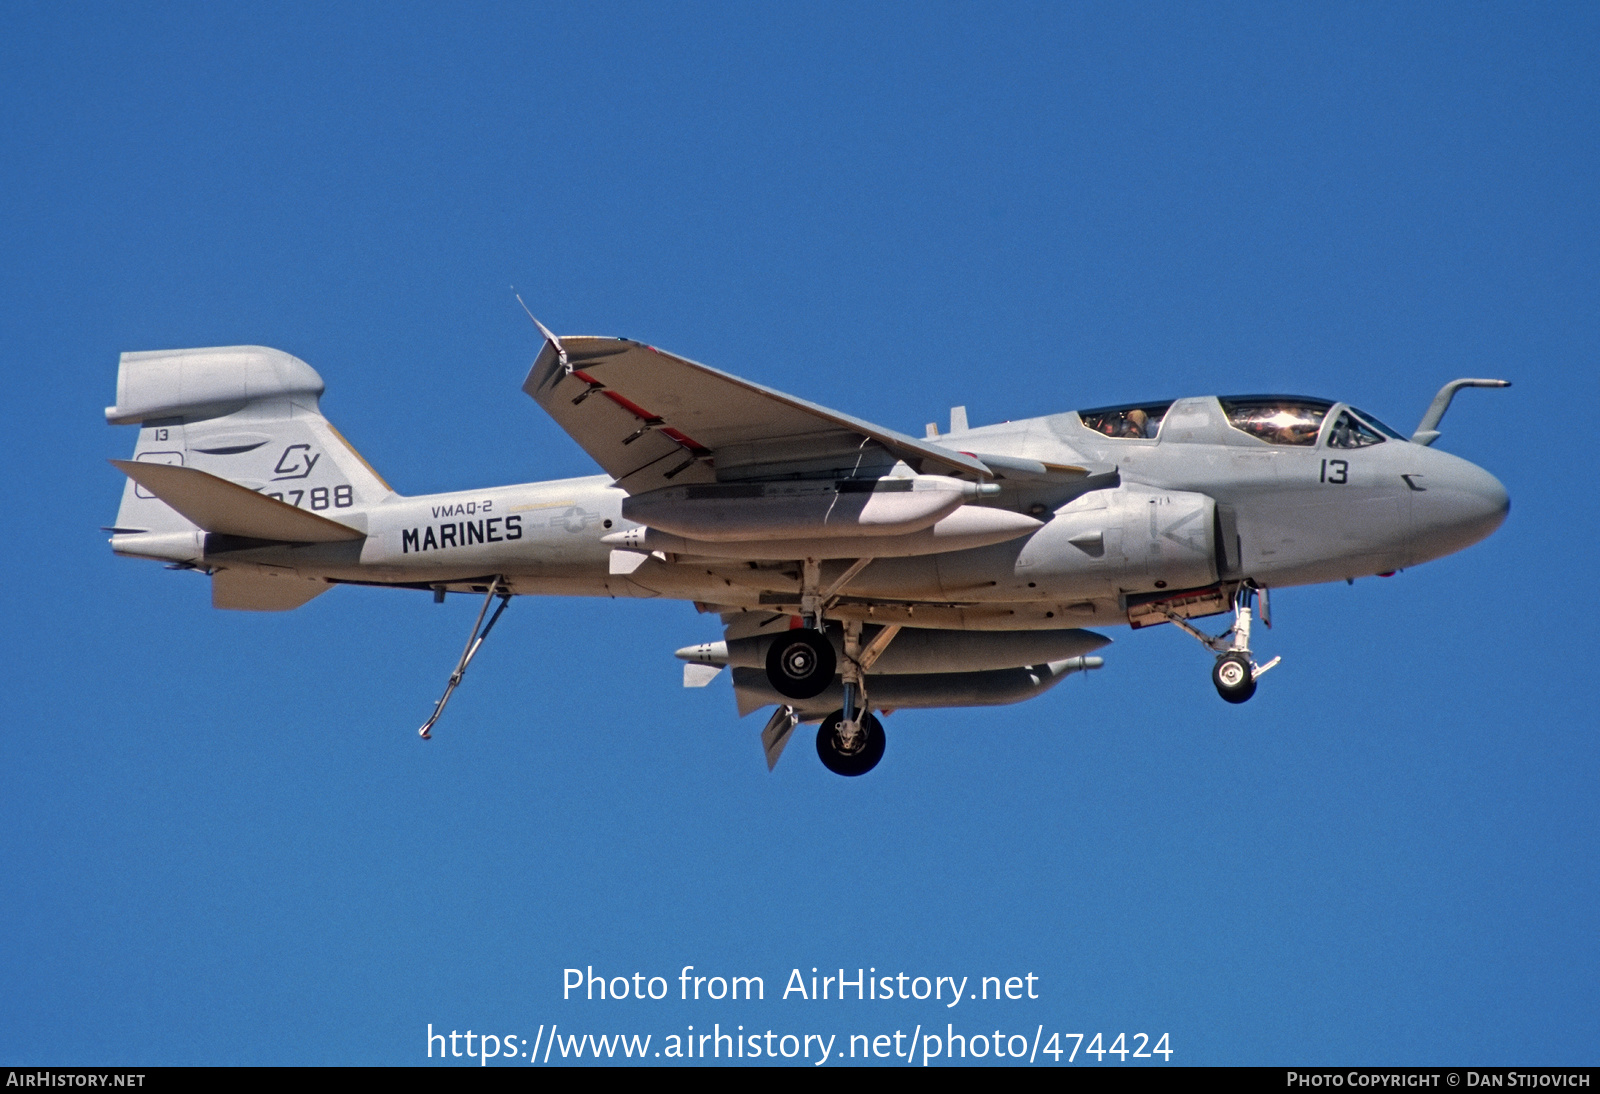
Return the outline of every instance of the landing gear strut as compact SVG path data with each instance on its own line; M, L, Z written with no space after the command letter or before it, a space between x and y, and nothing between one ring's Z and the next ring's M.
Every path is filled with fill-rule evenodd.
M801 626L776 636L766 655L766 674L773 688L785 697L798 700L812 699L829 689L837 672L841 679L844 705L824 720L816 738L819 757L828 769L843 776L860 776L875 767L884 754L886 739L880 721L873 715L866 694L865 675L902 627L897 624L882 627L870 643L862 647L862 622L844 619L840 625L844 657L841 663L824 629L823 612L835 603L841 590L873 561L871 557L858 558L825 588L821 585L821 562L813 557L802 560L800 598ZM770 771L800 716L794 706L780 706L761 735Z
M1258 591L1253 585L1241 584L1236 591L1233 600L1234 624L1222 635L1214 638L1200 631L1170 609L1165 613L1170 621L1219 655L1212 671L1213 682L1221 698L1230 703L1243 704L1255 694L1258 679L1280 662L1279 656L1263 665L1257 665L1251 656L1250 641L1254 601ZM1266 592L1263 588L1261 594L1263 619L1268 621Z
M801 609L804 626L779 635L769 649L766 660L766 670L769 682L780 694L793 699L807 699L818 695L828 687L836 671L836 655L822 628L822 599L820 585L820 561L809 558L802 561Z
M819 757L829 770L844 776L859 776L873 769L882 758L887 743L881 722L872 714L866 692L866 673L901 629L899 625L885 626L865 648L861 645L862 625L859 621L845 621L843 627L844 663L842 667L843 706L825 719L818 731L817 746Z
M777 637L769 648L766 660L766 670L769 682L783 696L794 699L808 699L820 694L830 685L838 667L835 652L823 629L823 611L828 602L872 560L868 558L858 560L826 589L821 587L821 567L819 559L807 558L802 561L800 605L804 626L789 631Z

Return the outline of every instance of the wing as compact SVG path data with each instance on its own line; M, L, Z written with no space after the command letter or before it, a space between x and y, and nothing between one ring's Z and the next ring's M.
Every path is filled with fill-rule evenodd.
M587 336L549 337L522 387L629 493L640 493L672 483L706 483L718 478L758 478L795 471L866 470L903 460L919 471L989 479L993 473L977 458L893 431L633 341Z

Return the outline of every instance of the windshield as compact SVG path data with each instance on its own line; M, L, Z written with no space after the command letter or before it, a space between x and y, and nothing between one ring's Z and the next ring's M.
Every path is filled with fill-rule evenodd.
M1369 424L1348 409L1341 412L1328 432L1327 447L1341 449L1355 449L1383 443L1386 438Z
M1282 396L1248 396L1219 400L1231 426L1270 444L1279 445L1311 446L1315 444L1323 421L1332 404L1323 400Z
M1355 408L1351 408L1351 413L1355 414L1364 422L1389 438L1400 440L1408 440L1409 438L1388 426L1373 415Z
M1151 439L1157 436L1161 422L1171 405L1171 401L1151 404L1133 404L1122 406L1078 411L1080 421L1087 427L1107 437L1130 439Z

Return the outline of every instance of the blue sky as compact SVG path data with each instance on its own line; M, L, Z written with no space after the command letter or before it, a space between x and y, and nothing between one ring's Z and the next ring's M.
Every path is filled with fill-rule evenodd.
M1598 13L1589 5L14 5L0 13L0 344L16 463L3 480L9 608L0 619L7 720L0 748L0 1062L27 1063L425 1063L425 1029L680 1034L688 1024L848 1036L949 1021L1011 1032L1169 1033L1174 1063L1596 1063L1600 1019L1593 583ZM1244 708L1217 699L1202 650L1170 628L1113 632L1105 669L1016 708L893 715L885 763L860 781L829 776L800 741L769 776L753 719L738 721L726 680L685 692L671 650L718 635L688 604L519 599L502 622L429 746L415 740L475 610L410 592L342 589L282 616L213 612L204 579L112 556L96 528L113 520L133 432L104 425L120 351L258 342L296 353L324 375L328 417L405 494L592 473L591 462L518 388L538 343L511 286L558 332L627 335L910 433L964 403L976 424L1110 402L1222 391L1287 390L1347 399L1408 430L1446 379L1503 375L1514 388L1462 396L1439 444L1494 471L1514 498L1509 522L1486 543L1387 580L1281 591L1262 651L1285 659ZM777 1000L791 968L1039 977L1039 1000L944 1007ZM769 999L756 1005L561 1001L564 967L675 977L690 963L702 972L765 976Z

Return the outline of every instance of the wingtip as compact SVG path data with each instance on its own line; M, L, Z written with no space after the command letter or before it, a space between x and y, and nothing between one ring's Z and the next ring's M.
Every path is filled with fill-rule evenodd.
M541 333L545 340L556 348L560 352L564 352L560 339L548 328L536 318L519 293L513 291L514 297L530 320Z
M558 337L535 317L530 314L530 318L541 333L545 340L559 350L561 350L561 343Z

